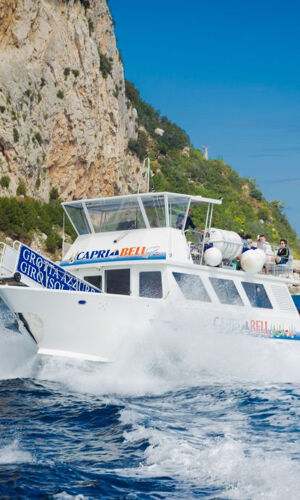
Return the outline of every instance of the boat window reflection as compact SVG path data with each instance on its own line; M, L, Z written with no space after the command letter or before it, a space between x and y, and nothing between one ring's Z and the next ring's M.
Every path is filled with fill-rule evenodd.
M171 227L179 229L183 229L183 223L186 217L186 213L188 208L189 203L189 199L187 199L180 197L169 196L168 195L168 200L169 213L170 225Z
M152 196L148 196L142 199L146 214L148 218L149 222L151 228L160 227L166 227L165 201L164 195L154 195Z
M189 300L197 300L207 302L211 302L210 298L200 277L201 276L195 275L176 272L173 272L173 275L185 298Z
M261 284L245 282L242 282L242 285L247 295L251 305L254 307L271 309L273 308L263 285Z
M87 234L91 233L83 208L81 203L78 203L78 205L73 204L68 206L69 205L65 205L65 209L74 226L76 230L79 235Z
M105 291L111 294L130 295L130 269L116 269L112 270L105 270Z
M91 275L87 276L84 276L84 280L96 287L100 289L102 289L102 276L100 275Z
M141 297L158 298L162 298L163 294L162 293L162 285L161 272L157 271L151 272L139 272L139 296Z
M236 287L233 281L231 280L214 278L210 277L209 279L221 303L224 304L243 306L244 305Z
M125 198L127 199L98 200L86 202L87 210L95 231L96 233L114 231L145 228L146 226L138 202L137 198Z

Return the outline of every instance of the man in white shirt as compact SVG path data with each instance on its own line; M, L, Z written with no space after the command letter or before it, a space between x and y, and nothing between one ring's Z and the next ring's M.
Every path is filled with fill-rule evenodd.
M266 256L265 267L266 272L268 272L268 264L274 263L274 254L271 247L270 243L267 242L264 234L262 234L258 236L257 245L257 247L262 250L263 250Z

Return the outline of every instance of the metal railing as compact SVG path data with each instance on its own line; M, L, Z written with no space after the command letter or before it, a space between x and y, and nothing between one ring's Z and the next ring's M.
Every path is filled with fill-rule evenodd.
M289 277L293 276L293 257L290 253L288 260L286 264L277 264L275 258L280 247L278 246L273 246L269 245L272 251L266 257L266 262L261 272L263 274L269 274L275 276L284 276ZM204 248L206 240L204 233L194 230L190 230L185 231L186 238L189 246L191 256L194 264L200 264L204 263L202 257L204 253ZM223 260L221 266L222 267L233 269L239 269L237 265L237 261L234 260L230 262Z
M201 232L194 230L188 229L185 233L186 238L189 246L191 256L194 264L196 264L200 265L202 262L204 246L204 234Z

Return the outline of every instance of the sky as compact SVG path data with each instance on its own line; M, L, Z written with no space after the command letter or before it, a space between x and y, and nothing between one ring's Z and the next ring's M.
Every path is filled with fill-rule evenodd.
M207 144L210 158L221 158L244 177L255 178L258 186L268 200L278 199L284 202L284 212L300 237L300 0L108 0L114 20L118 46L122 53L126 78L134 83L139 90L143 99L186 131L195 147L202 148Z

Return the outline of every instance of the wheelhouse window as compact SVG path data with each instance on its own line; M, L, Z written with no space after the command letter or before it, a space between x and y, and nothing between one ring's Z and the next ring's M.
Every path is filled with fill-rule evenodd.
M130 269L116 269L112 270L105 270L105 291L111 294L130 295Z
M191 300L197 300L205 302L212 302L199 275L195 275L176 272L173 272L173 275L181 291L186 299Z
M157 271L150 272L139 272L139 297L158 298L162 298L163 295L162 290L162 281L161 272Z
M84 280L91 284L92 285L100 289L102 289L102 276L100 275L90 275L88 276L84 276Z
M113 198L110 200L95 200L87 201L86 205L89 216L93 225L95 233L104 232L145 228L146 226L137 198L127 198L117 199Z
M91 231L86 217L84 211L82 204L79 202L78 204L66 205L64 207L77 232L80 235L87 234L91 233Z
M210 277L209 279L221 303L224 304L243 306L243 302L233 281L231 280L214 278Z
M168 199L169 214L170 226L177 229L184 229L184 222L186 218L189 203L189 199L181 197L169 196Z
M271 309L273 308L263 285L261 284L246 282L242 282L242 285L246 293L251 305L254 307Z
M166 227L165 199L164 195L155 195L151 196L143 197L142 202L151 228L162 227Z

